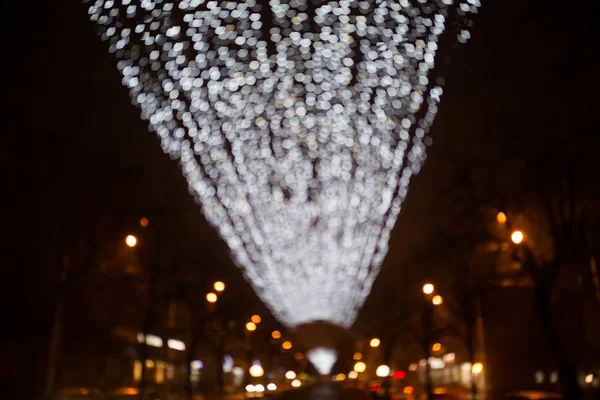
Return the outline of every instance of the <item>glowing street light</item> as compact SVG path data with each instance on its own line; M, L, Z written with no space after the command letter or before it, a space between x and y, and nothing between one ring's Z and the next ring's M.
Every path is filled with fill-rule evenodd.
M296 379L292 381L291 384L292 387L297 388L301 386L301 381L297 379Z
M435 305L441 305L443 302L443 297L439 295L435 295L432 299L432 303Z
M354 360L358 361L362 359L363 355L363 354L359 352L355 352L357 353L354 353L353 358Z
M213 285L215 291L220 292L224 291L225 289L225 285L224 283L220 281L215 281Z
M140 226L144 228L145 228L149 225L149 221L148 218L144 217L142 217L139 222Z
M292 347L292 343L290 341L286 341L282 343L282 348L286 350L290 350Z
M253 322L249 322L245 324L247 325L245 326L247 331L252 332L256 330L257 328L256 324Z
M206 295L206 300L210 303L214 303L216 302L218 297L217 296L215 293L211 292Z
M280 339L281 337L282 336L280 331L276 330L272 332L271 335L273 339Z
M423 286L422 291L423 289L423 293L428 295L433 293L435 288L434 289L434 285L430 283L427 283Z
M498 223L502 224L506 223L507 219L507 215L502 212L499 212L496 217Z
M442 346L440 343L434 343L432 346L432 350L435 352L440 351Z
M376 372L376 376L380 377L381 378L389 376L390 372L390 367L386 365L381 365L377 367Z
M524 235L522 231L518 230L515 230L511 235L511 239L514 244L520 244L524 239Z
M127 246L132 248L136 246L138 241L136 236L132 235L127 235L125 239L125 242Z
M354 379L358 378L358 372L357 372L353 370L348 373L348 378L350 379Z
M256 314L251 317L251 321L255 323L256 324L260 323L262 319L261 318L259 315Z
M481 363L476 363L472 365L471 371L474 375L478 375L479 374L483 371L483 364Z
M377 347L380 345L380 340L378 338L374 338L372 339L371 339L370 343L370 347L376 348Z
M297 376L295 372L291 370L290 370L285 373L285 378L289 380L294 380L296 377Z
M256 365L252 365L249 369L249 372L251 376L256 378L261 377L264 375L264 370L262 366L257 364L254 364Z
M361 373L365 371L366 369L366 365L364 362L360 361L354 364L353 370L358 373Z

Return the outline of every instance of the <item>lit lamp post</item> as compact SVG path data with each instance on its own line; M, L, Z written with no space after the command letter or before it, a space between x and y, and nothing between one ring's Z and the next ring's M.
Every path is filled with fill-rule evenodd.
M427 395L427 399L431 400L433 397L433 391L431 379L431 369L429 360L431 356L432 340L431 336L432 334L432 323L433 307L437 301L440 305L443 300L442 300L441 296L432 296L435 290L434 284L429 283L425 283L422 288L423 293L425 294L423 303L422 334L422 349L426 360L425 371L425 390ZM434 302L434 297L437 300Z

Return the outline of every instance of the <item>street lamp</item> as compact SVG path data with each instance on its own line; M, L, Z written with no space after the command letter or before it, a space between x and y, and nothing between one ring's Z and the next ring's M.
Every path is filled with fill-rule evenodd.
M213 286L216 292L221 292L225 290L225 284L221 281L218 281L214 282Z
M281 338L281 334L280 331L276 330L274 331L273 331L271 335L273 339L279 339Z
M381 365L377 367L376 372L376 376L380 377L381 378L388 377L390 373L390 367L386 365Z
M511 239L514 244L520 244L524 239L524 235L522 231L518 230L512 232L511 237Z
M215 293L211 292L206 295L206 300L210 303L215 303L217 300L217 295Z
M372 339L371 339L370 343L370 347L376 348L377 347L380 345L380 340L378 338L374 338Z
M256 324L260 323L262 319L261 318L259 315L256 314L251 317L251 321L255 323Z
M136 246L138 241L136 236L132 235L127 235L125 239L125 242L127 246L132 248Z
M144 217L142 217L139 222L141 227L145 228L149 225L149 221L148 218Z
M364 372L366 369L366 365L364 362L360 361L356 363L355 364L353 368L355 372L360 373Z
M435 295L432 299L433 306L434 305L441 305L443 302L443 297L439 295Z
M507 219L507 217L505 213L501 212L499 212L496 217L498 222L498 223L502 224L506 223Z
M440 351L442 346L440 343L434 343L432 346L432 350L435 352Z
M433 293L435 288L434 289L434 285L430 283L426 283L423 287L423 293L428 295Z
M363 354L359 352L355 352L357 353L354 353L353 358L354 360L358 361L362 359L363 355Z
M262 366L257 364L254 364L256 365L252 365L249 369L249 372L252 377L257 378L262 377L264 374L264 370Z
M290 370L288 370L285 374L285 378L289 380L291 380L295 379L297 375L296 374L294 371Z
M250 332L252 332L256 330L257 328L256 324L253 322L249 322L247 323L246 324L246 330Z
M292 347L292 343L290 341L286 341L282 343L282 348L285 350L290 350Z
M476 363L472 365L471 371L474 375L478 375L479 374L483 371L483 364L481 363Z

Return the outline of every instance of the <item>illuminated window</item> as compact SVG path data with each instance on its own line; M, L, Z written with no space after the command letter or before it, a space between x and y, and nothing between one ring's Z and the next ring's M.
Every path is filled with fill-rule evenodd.
M158 361L157 363L156 361L155 379L157 383L163 383L165 380L165 363Z
M139 382L141 380L142 372L142 362L138 360L136 360L134 361L133 370L133 378L135 382Z

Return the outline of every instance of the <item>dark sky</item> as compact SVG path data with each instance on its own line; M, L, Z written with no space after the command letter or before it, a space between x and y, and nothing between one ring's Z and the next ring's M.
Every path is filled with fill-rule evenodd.
M176 163L161 152L158 141L139 117L139 111L131 105L127 91L121 85L114 61L88 21L85 6L76 1L52 2L19 2L11 2L3 12L3 85L4 143L2 147L3 184L8 240L3 243L8 249L5 268L14 267L22 282L6 293L16 295L31 281L41 278L30 273L38 251L47 238L49 216L61 199L73 197L92 181L112 204L120 203L124 209L146 210L164 204L181 211L175 218L192 241L185 245L206 261L205 267L215 276L221 275L235 282L242 292L251 292L229 260L226 247L204 220L187 189ZM527 145L516 132L500 129L511 121L527 121L526 115L537 115L537 108L550 107L557 116L556 122L568 126L572 120L586 136L598 128L593 86L598 84L593 60L596 30L591 24L596 13L590 2L580 1L558 8L545 1L528 2L513 1L485 1L480 15L475 18L471 41L455 53L440 111L431 133L434 143L423 171L415 178L392 237L390 250L374 289L383 293L382 285L401 285L408 270L418 269L412 254L414 248L426 246L436 226L434 211L440 201L440 175L447 166L449 152L468 153L475 144L492 145L510 140L517 149ZM386 308L376 295L369 301L377 308Z

